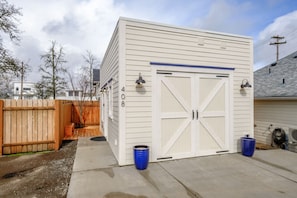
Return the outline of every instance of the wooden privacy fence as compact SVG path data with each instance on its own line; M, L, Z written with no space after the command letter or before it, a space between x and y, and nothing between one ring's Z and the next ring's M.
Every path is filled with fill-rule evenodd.
M65 126L73 122L73 111L74 107L72 101L52 100L0 100L0 155L24 152L31 152L51 150L58 150L61 146L64 135L64 130ZM99 105L95 108L99 109ZM94 121L87 121L92 123ZM94 112L98 110L94 110Z
M72 122L76 124L82 122L82 124L87 125L99 125L100 123L99 101L85 101L84 102L78 101L73 101L73 107L72 118Z

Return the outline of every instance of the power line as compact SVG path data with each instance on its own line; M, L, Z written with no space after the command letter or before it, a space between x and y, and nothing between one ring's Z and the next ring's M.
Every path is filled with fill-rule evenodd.
M287 41L283 41L281 42L282 39L284 39L284 37L282 37L278 35L277 36L273 36L270 38L275 39L277 40L273 43L270 43L270 45L276 45L276 62L278 62L279 58L279 45L287 43L285 42Z

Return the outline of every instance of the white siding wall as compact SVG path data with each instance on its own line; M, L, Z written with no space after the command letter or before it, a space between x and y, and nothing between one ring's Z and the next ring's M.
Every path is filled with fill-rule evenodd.
M255 137L257 142L266 144L271 145L271 134L275 128L283 128L287 134L289 129L289 128L293 128L297 129L297 100L255 100L254 105L254 115L255 129L254 127Z
M239 151L239 139L245 134L253 135L253 89L240 90L240 86L243 79L248 79L250 83L253 83L252 54L252 40L247 38L184 29L141 22L127 20L126 25L126 108L126 163L133 163L133 145L140 144L152 145L152 126L153 122L152 117L152 67L149 62L156 62L211 66L235 67L233 82L233 91L234 97L232 98L234 105L231 107L234 121L232 127L234 131L233 146L233 152ZM135 81L138 77L140 71L143 77L146 81L142 90L136 92Z
M118 28L116 28L113 35L105 55L100 68L101 72L100 73L100 83L103 87L107 82L107 89L112 85L112 90L107 91L112 91L113 103L113 107L112 118L108 115L109 109L107 109L107 113L108 121L107 126L108 124L108 141L110 145L113 152L117 159L119 158L119 105L118 107L119 89L118 81L119 73L119 33ZM104 104L108 105L109 101Z

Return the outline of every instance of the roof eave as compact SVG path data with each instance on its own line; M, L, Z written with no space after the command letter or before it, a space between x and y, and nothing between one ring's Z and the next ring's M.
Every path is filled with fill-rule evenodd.
M291 97L255 97L254 100L297 100L297 96L293 96Z

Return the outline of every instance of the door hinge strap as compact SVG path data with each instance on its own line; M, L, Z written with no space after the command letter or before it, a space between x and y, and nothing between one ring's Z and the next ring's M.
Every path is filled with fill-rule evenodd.
M219 151L216 151L216 153L220 153L229 152L229 150L223 150Z
M160 157L162 158L157 158L157 160L163 160L168 159L172 159L172 157Z

